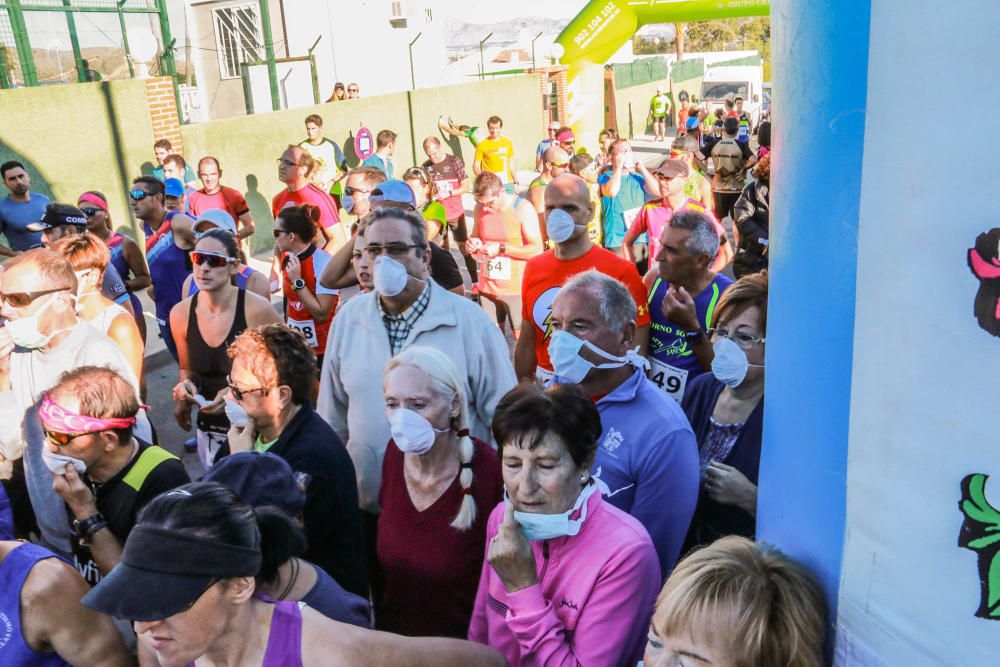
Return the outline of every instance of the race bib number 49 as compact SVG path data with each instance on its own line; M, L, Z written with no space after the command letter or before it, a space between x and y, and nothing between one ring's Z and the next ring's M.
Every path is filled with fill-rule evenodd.
M309 345L314 348L318 346L318 340L315 325L313 320L297 320L289 318L287 320L288 326L299 331L306 340Z
M655 359L650 359L651 367L650 379L665 393L679 403L683 397L689 371L677 368Z

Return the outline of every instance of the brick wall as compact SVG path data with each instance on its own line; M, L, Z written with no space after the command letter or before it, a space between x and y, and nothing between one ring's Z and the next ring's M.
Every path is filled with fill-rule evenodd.
M173 83L170 77L156 77L145 80L146 91L153 128L153 140L166 139L171 142L173 152L183 155L183 142L180 127L180 122L174 92Z
M536 70L540 75L540 89L543 99L548 99L551 82L555 82L557 100L556 109L543 108L541 120L541 136L546 136L548 125L554 120L566 124L566 102L567 66L540 67Z

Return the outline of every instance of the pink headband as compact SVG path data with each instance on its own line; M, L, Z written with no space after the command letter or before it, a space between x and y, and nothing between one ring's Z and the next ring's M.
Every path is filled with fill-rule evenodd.
M93 204L107 213L108 209L107 203L95 194L88 192L80 196L78 200L80 202L87 202Z
M44 427L49 430L61 433L78 433L129 428L136 424L136 417L118 418L99 418L77 414L67 410L53 401L48 394L44 395L38 412Z

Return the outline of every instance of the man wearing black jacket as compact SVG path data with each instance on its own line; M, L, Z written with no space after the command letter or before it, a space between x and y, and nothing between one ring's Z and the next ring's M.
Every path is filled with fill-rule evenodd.
M303 518L308 545L306 558L322 568L347 590L367 599L368 585L362 549L355 470L348 452L332 429L314 410L309 399L317 380L316 356L300 333L281 325L264 325L245 330L228 349L232 364L226 410L232 424L229 435L230 451L267 451L286 460L307 494Z

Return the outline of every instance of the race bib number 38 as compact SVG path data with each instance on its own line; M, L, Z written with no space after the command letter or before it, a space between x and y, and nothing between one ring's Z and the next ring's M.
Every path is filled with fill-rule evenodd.
M677 368L655 359L650 359L651 367L650 379L665 393L679 403L683 397L689 371Z
M287 324L288 326L299 331L303 336L311 347L315 348L318 344L318 340L315 325L313 320L298 320L287 318Z

